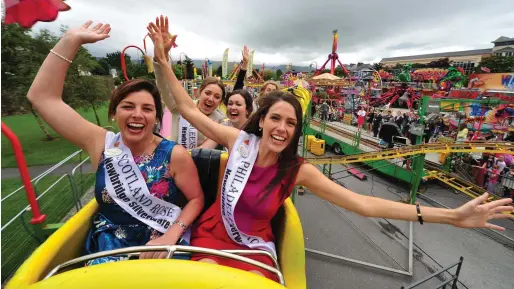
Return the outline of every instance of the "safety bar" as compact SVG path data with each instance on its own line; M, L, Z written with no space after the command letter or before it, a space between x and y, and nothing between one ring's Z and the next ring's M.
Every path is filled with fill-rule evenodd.
M458 279L463 261L462 255L459 259L459 261L447 267L440 270L417 282L406 287L402 285L401 289L411 289L445 272L446 272L457 265L457 268L455 274L456 275L452 275L452 278L441 283L435 288L437 289L441 288L445 289L447 284L448 284L453 281L452 287L450 288L455 289L457 289L457 285Z
M100 252L79 257L58 265L47 274L43 280L45 280L51 277L61 270L67 267L86 262L86 261L104 257L119 255L136 255L144 252L167 251L166 259L170 259L176 253L180 254L189 253L195 253L212 255L232 259L250 264L275 274L278 278L281 285L285 285L285 281L278 267L278 262L269 252L256 250L217 250L205 248L189 246L174 245L172 246L139 246L119 249L108 251ZM258 254L270 256L277 268L274 268L270 266L243 256L239 256L240 254L249 255L258 255Z
M21 178L24 185L27 197L31 210L33 216L30 222L32 224L39 224L43 223L46 219L46 215L42 214L38 204L33 186L32 186L30 177L20 142L16 135L12 131L9 127L2 122L1 125L1 130L4 135L9 139L14 152Z

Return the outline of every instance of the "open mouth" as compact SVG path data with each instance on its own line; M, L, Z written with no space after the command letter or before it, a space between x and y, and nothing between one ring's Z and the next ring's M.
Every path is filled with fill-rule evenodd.
M145 126L144 124L138 123L129 123L127 124L128 130L132 133L137 134L142 132Z
M233 118L237 118L239 116L239 112L237 111L230 111L229 113L229 117Z
M287 138L277 135L271 135L272 140L277 143L280 144L284 143L286 139Z
M204 106L209 110L211 109L215 106L213 104L209 104L206 102L205 101Z

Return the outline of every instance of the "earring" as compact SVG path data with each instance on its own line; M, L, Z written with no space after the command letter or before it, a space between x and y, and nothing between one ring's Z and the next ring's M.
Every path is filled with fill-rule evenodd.
M262 127L261 128L260 126L259 131L262 132Z
M116 120L113 118L112 117L111 122L114 122Z

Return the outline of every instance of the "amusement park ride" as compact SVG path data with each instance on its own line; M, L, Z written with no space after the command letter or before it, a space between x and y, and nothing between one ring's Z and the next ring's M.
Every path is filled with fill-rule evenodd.
M64 224L45 224L46 215L41 211L27 169L20 143L15 134L2 122L2 132L11 142L25 187L34 229L43 242L22 265L6 285L7 289L22 288L198 288L306 288L305 251L312 252L374 268L412 277L413 248L412 223L410 221L409 254L409 269L398 270L305 248L302 226L294 204L295 194L285 202L273 224L275 230L278 234L276 242L278 258L272 258L275 266L269 266L244 257L249 254L270 255L266 252L250 250L217 250L188 246L135 247L83 256L82 251L93 216L98 212L98 205L94 199ZM363 152L360 145L360 129L352 143L344 143L342 135L329 134L324 123L321 130L311 123L312 93L300 84L283 89L298 97L304 111L303 146L302 154L310 163L322 165L324 174L328 165L328 176L332 178L331 165L338 164L363 163L379 171L411 184L410 203L415 203L419 186L423 179L436 178L450 182L456 178L447 178L447 172L439 170L425 170L425 153L445 153L482 152L484 148L492 153L514 154L514 147L511 143L499 142L473 142L461 144L454 143L417 145L381 151ZM476 99L479 95L470 94L470 98L458 99L449 99L448 95L438 98L417 94L413 87L401 86L377 100L366 99L372 105L391 104L405 96L410 110L415 100L420 102L419 109L420 121L422 126L430 104L436 102L441 109L444 103L456 104L471 103L481 105L504 105L503 110L511 109L510 98L500 93L500 99ZM223 177L228 155L217 151L193 151L191 153L196 164L202 168L200 178L208 180L203 192L216 196L219 182ZM246 262L269 271L277 276L278 283L249 272L218 265L182 260L167 260L173 256L194 253L210 254ZM314 136L327 145L347 155L343 156L310 158L306 156L309 135ZM351 77L337 55L338 34L335 29L332 51L327 60L315 74L319 74L330 60L332 75L338 62L347 76ZM126 254L130 260L87 267L82 266L85 261L103 256ZM165 260L138 260L139 253L159 250L168 252ZM411 171L394 165L388 160L415 156ZM121 58L122 66L126 67L123 54L129 48L140 49L149 65L152 59L147 59L145 38L143 40L144 50L134 45L124 48ZM209 64L207 60L202 72L206 71ZM261 76L254 72L261 82ZM450 76L447 80L456 80ZM128 79L125 70L123 75ZM418 136L418 144L422 136ZM452 279L456 285L456 277Z
M338 31L334 29L333 33L333 37L332 52L328 55L328 59L325 62L314 74L314 76L320 75L329 61L330 63L330 73L334 75L335 73L335 69L338 63L347 76L350 77L349 73L345 67L341 62L339 59L339 55L337 54L338 38Z

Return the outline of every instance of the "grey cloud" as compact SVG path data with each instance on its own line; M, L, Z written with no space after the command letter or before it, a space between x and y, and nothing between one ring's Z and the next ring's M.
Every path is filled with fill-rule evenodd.
M471 48L491 47L490 41L498 37L500 33L512 33L512 25L514 17L508 17L514 10L514 1L508 0L486 1L473 0L467 1L434 0L428 1L397 0L393 1L372 0L350 1L277 0L243 1L238 0L216 1L203 1L199 0L185 1L155 1L127 0L122 2L93 0L82 2L70 0L71 9L81 9L85 18L91 15L99 20L105 19L113 24L112 46L121 48L136 41L140 43L146 23L161 13L169 16L172 25L178 25L194 33L212 40L217 40L236 47L247 45L259 53L271 54L278 53L286 56L292 62L308 62L325 56L330 52L332 44L332 30L339 29L339 54L356 54L360 61L386 57L402 51L420 51L448 47L464 47ZM205 50L209 50L209 44L199 43ZM67 19L71 22L78 19Z

